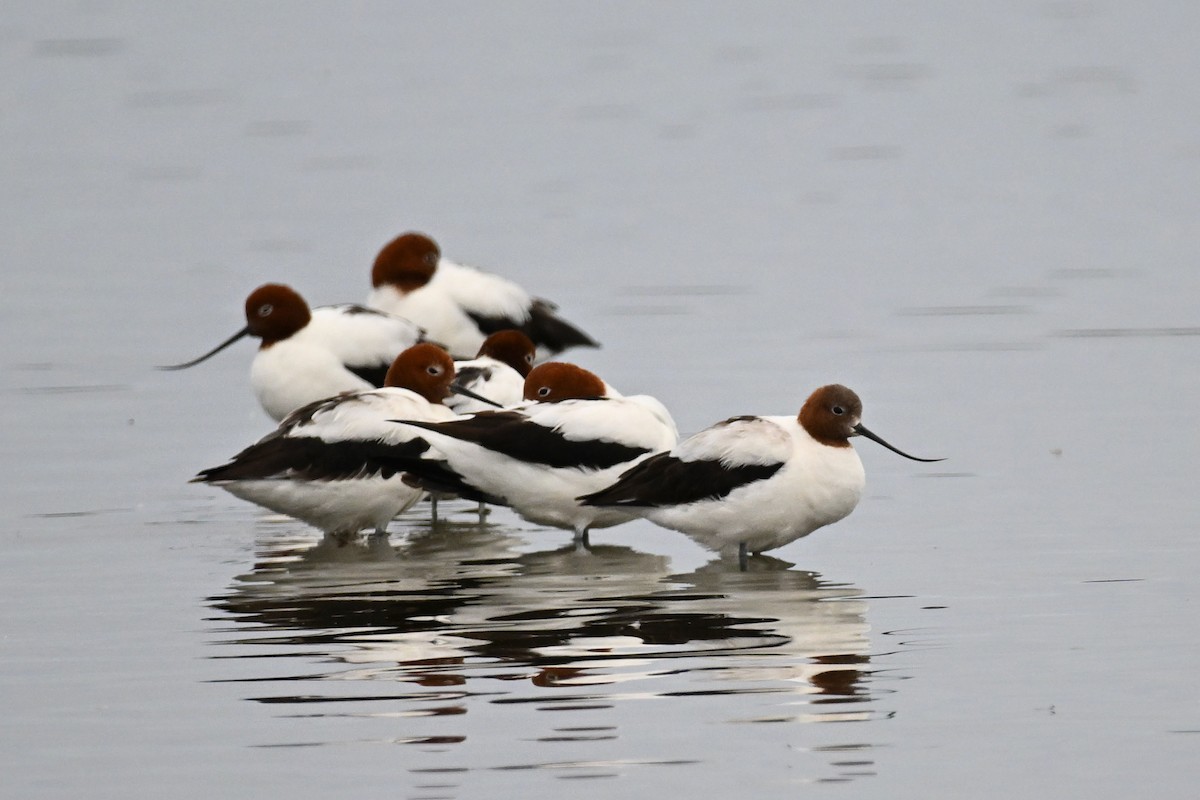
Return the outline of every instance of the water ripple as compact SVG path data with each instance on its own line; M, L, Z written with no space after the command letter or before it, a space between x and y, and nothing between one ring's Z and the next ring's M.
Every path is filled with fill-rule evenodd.
M357 718L391 723L386 743L440 745L413 762L413 773L446 769L445 757L501 730L564 755L582 755L601 742L622 755L656 753L655 757L520 762L526 747L511 748L512 762L477 769L618 773L634 766L694 764L698 753L711 758L710 731L690 733L697 717L727 725L870 721L890 716L877 702L891 692L873 687L865 600L860 590L770 558L754 559L752 572L738 573L719 560L688 574L672 574L666 558L615 545L522 552L525 540L498 526L441 523L394 544L377 538L350 544L285 537L259 541L254 568L212 599L215 663L244 662L236 671L219 670L213 681L282 688L244 697L323 730L321 720ZM321 739L301 730L297 741L260 743L262 747L379 742L379 738ZM672 746L642 741L648 719L679 731ZM841 778L855 777L855 765L827 765Z

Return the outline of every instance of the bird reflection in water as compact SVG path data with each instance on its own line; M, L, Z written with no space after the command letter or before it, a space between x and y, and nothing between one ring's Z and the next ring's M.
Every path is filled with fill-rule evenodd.
M851 697L861 693L861 666L868 661L866 606L854 588L822 581L816 573L788 569L789 563L771 558L756 560L748 573L732 573L718 561L687 575L670 575L666 558L623 547L599 545L584 553L572 547L529 553L519 552L523 538L485 525L445 523L396 547L378 536L347 545L334 539L263 542L254 572L237 578L229 593L212 599L213 606L236 617L238 632L255 634L227 642L241 645L278 644L279 638L259 636L267 631L291 633L289 644L330 646L330 656L361 669L323 676L340 678L387 678L431 686L463 685L468 675L460 670L468 658L494 678L532 680L535 685L558 686L625 682L673 668L668 659L701 654L738 657L705 678L726 681L788 680L810 684L806 691ZM655 668L644 674L630 673L634 661ZM778 647L799 658L779 658Z
M859 590L770 557L753 559L747 572L733 572L719 560L688 574L671 574L668 558L610 545L527 552L528 537L504 526L442 522L394 544L379 539L347 544L329 538L313 546L311 538L260 538L254 571L236 578L227 592L209 600L220 613L221 647L237 647L236 658L262 658L266 674L251 678L257 684L281 681L288 693L253 699L274 704L333 702L342 714L350 701L359 716L419 717L469 714L473 710L517 705L542 710L620 708L637 700L778 695L778 703L747 702L735 722L865 721L880 714L871 705L867 605ZM414 730L404 740L423 741L435 732ZM305 681L305 694L295 693L296 681ZM353 687L372 687L357 695Z

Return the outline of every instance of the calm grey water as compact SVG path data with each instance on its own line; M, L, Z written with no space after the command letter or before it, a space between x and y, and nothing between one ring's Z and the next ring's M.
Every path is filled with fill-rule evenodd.
M406 798L719 796L955 797L1192 797L1200 775L1198 415L1200 152L1200 14L1192 4L1107 2L638 4L132 3L10 3L0 21L0 150L3 461L0 586L0 773L5 797L393 796ZM735 413L792 413L815 385L843 381L864 397L866 424L902 448L948 461L921 467L863 442L869 492L853 516L737 573L680 536L637 522L597 534L592 555L499 509L481 526L463 505L435 528L420 507L395 524L390 543L332 548L310 530L185 481L270 429L247 388L248 345L183 374L150 370L198 354L239 327L243 296L263 280L288 281L315 303L362 300L374 251L404 229L429 231L452 257L504 272L554 300L605 347L576 357L623 390L660 396L686 433Z

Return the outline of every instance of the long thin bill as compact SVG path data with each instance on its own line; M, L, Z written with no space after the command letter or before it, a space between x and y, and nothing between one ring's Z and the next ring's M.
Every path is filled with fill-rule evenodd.
M858 434L863 436L908 459L920 462L936 462L946 460L943 458L919 458L906 453L893 446L867 429L861 423L854 426L854 431Z
M501 404L463 387L451 384L450 389L451 392L471 398L497 408L504 408Z
M181 364L155 367L155 369L167 371L180 370L188 368L198 364L206 360L249 334L249 329L248 327L241 330L209 352L195 359Z

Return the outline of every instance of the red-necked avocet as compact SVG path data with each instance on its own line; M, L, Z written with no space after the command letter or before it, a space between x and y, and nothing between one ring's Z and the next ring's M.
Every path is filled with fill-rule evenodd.
M373 265L372 285L367 305L411 320L426 329L428 339L444 345L455 358L472 359L488 334L505 329L517 329L527 334L537 347L540 355L550 356L574 346L598 346L597 342L577 327L558 316L556 305L546 300L532 297L526 290L506 278L472 267L461 265L442 257L438 245L426 235L410 232L397 237L380 251Z
M575 365L552 361L534 368L526 378L524 396L532 402L506 410L485 411L447 422L405 421L400 426L417 432L432 445L418 460L402 460L409 479L430 490L446 491L483 502L509 506L531 522L573 530L579 543L587 546L589 530L623 523L633 517L628 511L583 505L576 497L604 488L636 462L674 446L678 438L675 424L664 406L651 396L617 396L600 377Z
M186 363L159 368L169 370L183 369L199 364L244 337L251 336L262 340L251 366L251 387L265 411L277 421L305 404L346 391L356 391L380 387L397 354L421 340L424 331L411 321L357 304L323 306L311 309L303 297L287 285L269 283L256 288L245 301L246 326L213 350Z
M525 378L534 366L535 346L528 336L518 330L505 330L491 334L484 342L474 359L457 361L455 386L466 388L482 398L486 398L492 403L486 403L464 395L451 395L446 404L461 415L499 407L506 408L522 403Z
M234 456L228 463L201 471L192 481L220 486L235 496L308 523L342 540L367 527L383 535L390 520L423 497L424 491L405 483L394 466L378 461L378 456L394 457L398 451L415 456L428 449L419 429L390 422L397 417L429 421L447 421L457 416L441 403L450 391L455 374L453 362L443 348L423 342L401 352L388 371L385 388L344 393L303 406L288 415L274 432Z
M862 403L853 391L842 385L827 385L810 394L797 416L739 416L722 421L682 441L670 451L645 458L622 474L611 486L579 497L584 506L630 511L669 529L679 530L710 549L738 548L739 564L745 570L748 553L758 554L784 545L849 515L861 498L865 483L864 468L849 439L864 436L911 460L927 462L943 460L916 458L894 447L861 425Z

